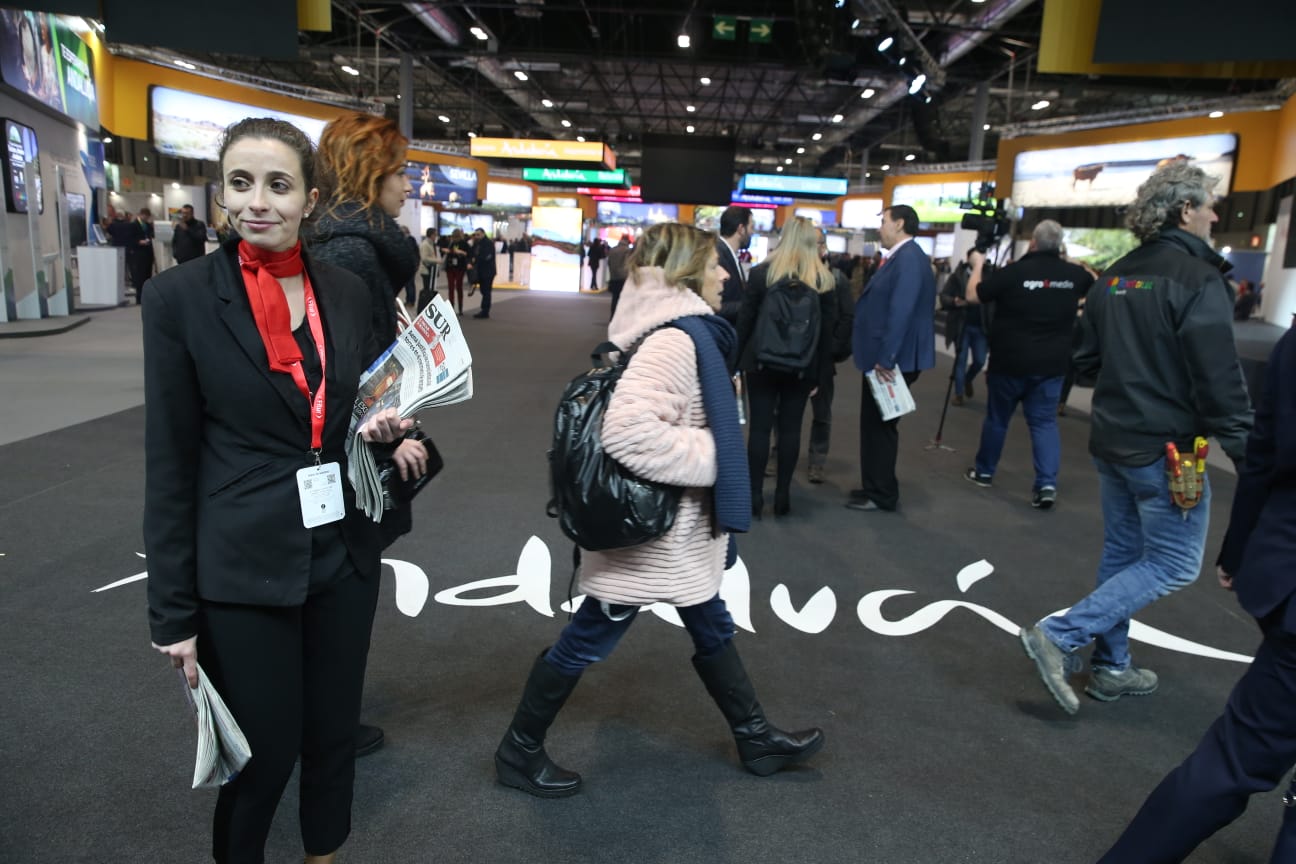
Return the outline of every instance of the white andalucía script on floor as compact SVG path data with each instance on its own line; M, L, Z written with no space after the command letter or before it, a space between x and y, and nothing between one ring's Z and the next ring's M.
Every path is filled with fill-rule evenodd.
M533 535L522 548L514 574L478 580L439 591L432 600L446 606L479 607L523 603L545 617L555 616L551 602L552 560L546 543ZM964 600L950 599L936 600L900 618L887 618L882 607L891 599L916 593L906 589L881 589L864 594L855 608L860 623L873 634L892 637L916 635L936 625L948 614L960 608L974 614L1016 638L1021 626L988 607ZM780 582L771 592L769 604L776 617L792 628L807 634L823 633L836 619L838 602L835 592L825 585L813 594L799 609L794 605L789 588ZM424 610L430 591L430 581L424 569L410 561L383 558L383 563L393 568L397 609L406 616L416 617ZM1253 658L1192 641L1136 621L1131 621L1129 638L1157 647L1212 659L1249 663ZM742 558L725 572L720 592L736 625L752 634L750 577ZM994 572L994 566L984 559L961 568L954 581L962 594ZM671 605L656 603L644 609L670 623L682 627L678 613ZM146 579L145 571L93 590L102 592ZM563 611L573 611L583 598L578 596L558 607Z

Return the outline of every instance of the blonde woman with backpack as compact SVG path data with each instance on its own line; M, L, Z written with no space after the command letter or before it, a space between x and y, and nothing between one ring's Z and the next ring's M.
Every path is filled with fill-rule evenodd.
M748 458L752 496L752 513L759 518L763 508L763 485L772 432L777 421L777 458L774 514L779 517L790 513L790 485L799 455L802 423L807 403L826 375L832 375L832 334L838 313L834 298L835 278L822 259L823 231L809 219L796 217L784 225L779 245L750 273L738 320L739 369L745 373L749 405L748 432Z

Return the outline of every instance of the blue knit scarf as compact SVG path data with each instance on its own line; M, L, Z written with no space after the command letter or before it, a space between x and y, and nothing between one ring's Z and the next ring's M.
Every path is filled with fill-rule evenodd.
M708 424L715 440L717 475L714 491L714 512L718 529L729 534L748 532L751 524L751 487L744 441L739 421L731 371L736 363L737 336L734 327L718 315L682 317L669 323L688 334L693 340L696 350L703 403ZM736 553L736 547L731 536L727 566L731 566Z

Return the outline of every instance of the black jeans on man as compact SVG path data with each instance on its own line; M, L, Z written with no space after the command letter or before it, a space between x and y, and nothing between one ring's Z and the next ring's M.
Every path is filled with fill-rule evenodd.
M623 290L626 279L610 279L608 283L609 290L611 294L611 306L610 317L615 315L616 310L622 290Z
M860 434L860 454L861 488L865 496L883 510L896 510L899 500L899 487L895 469L898 452L898 426L900 418L884 421L873 395L866 375L861 375L862 391L859 428ZM919 378L919 371L901 373L904 380L910 387Z

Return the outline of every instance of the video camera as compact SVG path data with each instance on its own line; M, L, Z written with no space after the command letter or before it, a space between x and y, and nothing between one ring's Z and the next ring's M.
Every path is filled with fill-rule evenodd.
M974 247L978 252L985 253L1008 233L1011 223L1003 208L1002 203L994 198L994 186L990 184L983 184L977 199L963 202L960 206L973 212L964 213L960 224L962 228L977 231L977 236Z

